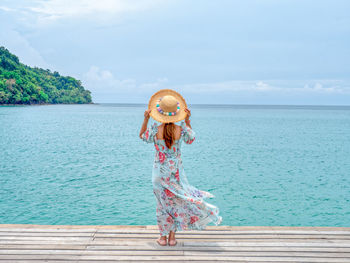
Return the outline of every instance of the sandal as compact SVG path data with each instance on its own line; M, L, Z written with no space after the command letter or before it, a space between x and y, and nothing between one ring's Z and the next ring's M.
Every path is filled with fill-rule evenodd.
M159 238L156 240L158 244L162 246L166 246L167 245L167 241L166 238L164 239ZM161 241L166 241L163 243L159 242Z

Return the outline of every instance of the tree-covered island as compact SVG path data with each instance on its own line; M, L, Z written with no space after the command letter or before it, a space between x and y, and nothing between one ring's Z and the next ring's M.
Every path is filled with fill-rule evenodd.
M20 63L18 57L11 53L4 47L0 47L0 104L56 104L65 103L70 104L77 103L81 104L86 103L92 103L91 94L90 90L85 90L81 83L81 81L69 76L64 77L57 72L52 72L48 69L34 68Z

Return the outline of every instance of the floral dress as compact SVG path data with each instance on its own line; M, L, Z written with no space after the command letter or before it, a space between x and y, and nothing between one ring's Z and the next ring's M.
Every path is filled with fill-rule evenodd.
M212 222L216 225L221 224L222 218L219 214L219 209L215 206L204 201L203 198L214 197L211 193L199 189L189 184L183 168L181 156L181 144L183 140L187 144L191 144L195 139L195 132L190 128L186 126L185 122L181 122L181 138L175 141L169 150L163 139L157 139L156 134L158 130L158 126L155 121L142 135L142 140L148 143L153 143L155 147L155 156L152 174L153 191L157 200L156 217L161 236L168 235L170 231L185 230L190 230L195 229L200 230L204 229L208 223Z

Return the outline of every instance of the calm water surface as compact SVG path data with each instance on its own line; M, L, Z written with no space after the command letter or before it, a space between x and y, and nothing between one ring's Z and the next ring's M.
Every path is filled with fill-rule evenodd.
M223 217L222 225L299 226L350 226L350 107L236 106L216 106L192 105L192 126L196 133L196 141L191 145L183 145L183 164L190 183L215 195L215 199L206 199L211 203L218 206ZM133 224L141 225L156 224L155 208L156 204L152 189L151 177L154 147L140 140L138 135L143 119L145 105L97 104L93 105L59 105L0 107L0 223L49 224Z

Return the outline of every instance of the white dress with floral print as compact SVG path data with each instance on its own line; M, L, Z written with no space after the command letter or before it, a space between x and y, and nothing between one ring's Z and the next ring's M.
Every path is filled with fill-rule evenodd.
M170 231L185 230L190 230L195 229L200 230L204 229L211 221L216 225L221 224L222 218L219 214L219 209L215 206L204 201L203 199L209 197L215 197L210 193L199 189L189 184L183 168L181 157L181 144L183 140L187 144L191 144L195 138L195 132L190 128L186 126L185 122L181 122L181 135L180 139L175 141L170 149L167 148L164 140L157 139L156 134L158 130L158 126L155 121L142 135L143 141L154 144L155 148L155 156L152 175L153 191L157 201L156 216L159 229L162 236L168 235Z

